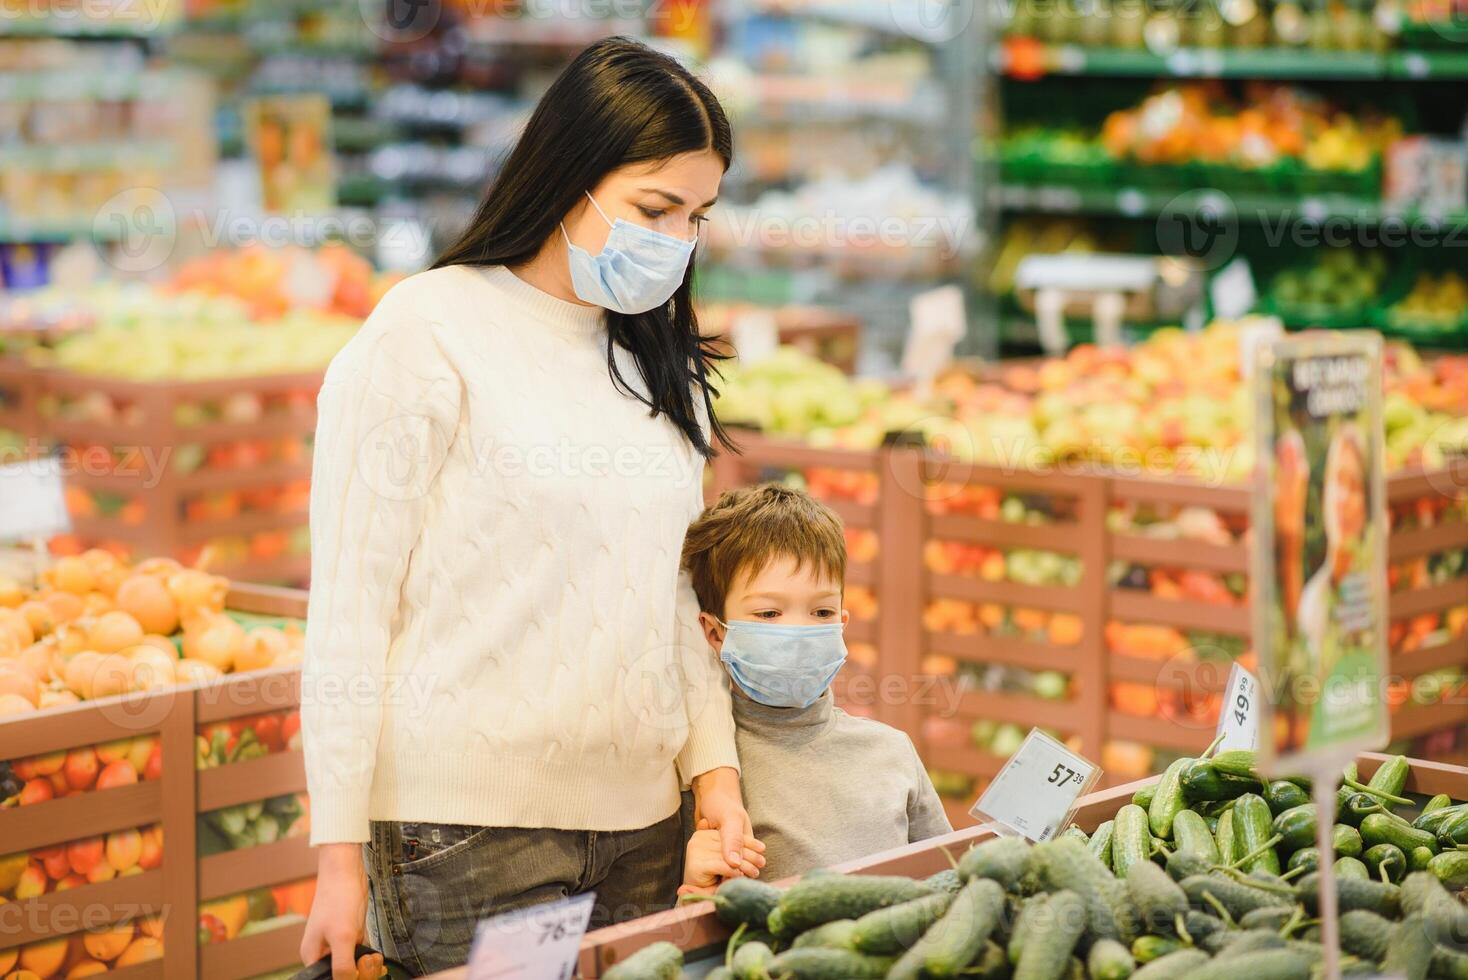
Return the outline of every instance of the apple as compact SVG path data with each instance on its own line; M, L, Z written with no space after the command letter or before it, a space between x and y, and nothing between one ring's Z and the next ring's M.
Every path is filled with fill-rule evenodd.
M103 768L96 781L96 789L102 790L134 784L138 781L138 772L128 759L119 759L108 764Z
M69 873L57 882L54 890L58 892L68 890L88 883L87 879L83 876L75 873Z
M151 870L157 868L161 865L163 856L161 827L156 825L145 829L140 833L141 843L138 862L138 866L145 870Z
M45 893L50 880L44 868L33 863L23 871L16 886L14 896L17 901L22 901L39 896Z
M134 828L114 832L106 836L105 852L108 863L119 872L123 872L137 865L140 861L143 845L140 832Z
M146 768L150 757L159 744L158 737L154 735L143 735L133 739L128 752L128 760L136 772L141 775Z
M19 796L19 805L24 806L47 802L55 798L55 790L48 778L37 777L32 779L25 783Z
M104 842L101 836L93 836L74 841L67 845L67 858L73 872L84 876L90 874L97 865L103 861L104 853Z
M66 760L63 768L69 788L73 790L87 790L95 783L99 769L98 759L94 750L88 747L74 749L67 753Z

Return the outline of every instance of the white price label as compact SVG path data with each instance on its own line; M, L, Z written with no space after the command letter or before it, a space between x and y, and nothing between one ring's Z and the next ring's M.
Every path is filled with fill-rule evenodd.
M568 980L575 974L581 940L588 926L595 898L595 893L587 893L559 901L510 912L478 923L467 966L468 980Z
M955 345L964 335L966 324L964 297L958 286L948 285L917 294L910 301L910 328L902 359L902 372L917 381L920 393L952 362Z
M1232 666L1227 683L1225 696L1215 737L1221 736L1219 751L1256 749L1258 742L1258 711L1259 687L1257 680L1248 670L1236 662Z
M63 492L60 460L53 457L0 465L0 540L30 540L68 531L70 523Z
M1253 309L1258 299L1256 287L1248 260L1241 257L1235 259L1221 270L1213 279L1209 287L1214 315L1218 319L1232 320L1243 316Z
M732 342L739 360L743 364L750 365L763 361L775 353L779 345L778 327L774 312L766 309L755 309L739 312L733 319L730 330Z
M971 811L974 818L995 822L1035 842L1047 841L1065 826L1078 798L1090 790L1101 774L1100 768L1070 750L1058 741L1033 728L1021 746L990 784Z

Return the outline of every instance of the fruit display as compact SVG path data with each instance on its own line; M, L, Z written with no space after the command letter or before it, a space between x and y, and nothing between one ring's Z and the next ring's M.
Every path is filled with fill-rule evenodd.
M1303 327L1356 327L1370 324L1372 304L1380 292L1388 271L1382 250L1334 248L1315 250L1306 264L1287 267L1274 276L1268 288L1267 302L1270 310L1280 316L1287 325Z
M930 877L814 871L785 887L737 878L685 901L708 901L717 918L732 931L715 976L886 978L977 976L1034 980L1254 976L1307 978L1321 971L1321 862L1335 864L1343 975L1457 976L1468 961L1452 939L1468 916L1458 892L1468 883L1468 863L1457 849L1467 807L1444 794L1425 801L1402 796L1412 763L1403 757L1388 758L1366 782L1353 765L1346 771L1328 856L1316 850L1316 811L1304 779L1261 779L1252 752L1232 751L1175 759L1161 778L1147 783L1088 834L1077 825L1038 845L1017 837L986 836ZM684 963L679 947L667 941L648 944L605 973L609 977L673 976Z
M1377 323L1385 332L1414 339L1428 344L1457 338L1468 331L1468 280L1455 271L1445 271L1440 274L1424 271L1417 274L1409 291L1398 301L1384 308Z
M82 977L131 967L161 958L164 951L162 914L154 914L102 927L60 936L0 950L0 969L6 970L6 976L15 980L45 980Z
M295 882L253 890L201 903L198 915L198 945L204 946L258 934L304 922L314 897L316 881L312 878Z
M0 857L0 902L27 900L48 893L138 874L158 868L162 865L162 827L158 823L146 826L119 830L64 843L26 853L14 853ZM64 772L75 769L70 758ZM88 782L82 791L91 788Z

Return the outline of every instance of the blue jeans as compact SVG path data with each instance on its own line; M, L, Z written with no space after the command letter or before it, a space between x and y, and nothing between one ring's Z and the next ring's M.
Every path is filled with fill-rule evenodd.
M465 964L477 923L497 914L590 891L597 895L590 926L594 929L666 909L674 903L682 875L684 839L679 813L645 829L613 832L573 831L419 823L373 822L364 854L370 893L367 925L369 944L421 976Z

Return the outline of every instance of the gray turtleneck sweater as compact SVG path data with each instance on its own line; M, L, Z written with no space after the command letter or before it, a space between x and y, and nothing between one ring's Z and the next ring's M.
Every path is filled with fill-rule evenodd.
M761 880L773 881L951 832L948 818L908 735L878 722L852 716L833 706L830 690L808 708L773 708L752 701L735 690L733 704L743 795L756 835L767 847Z

